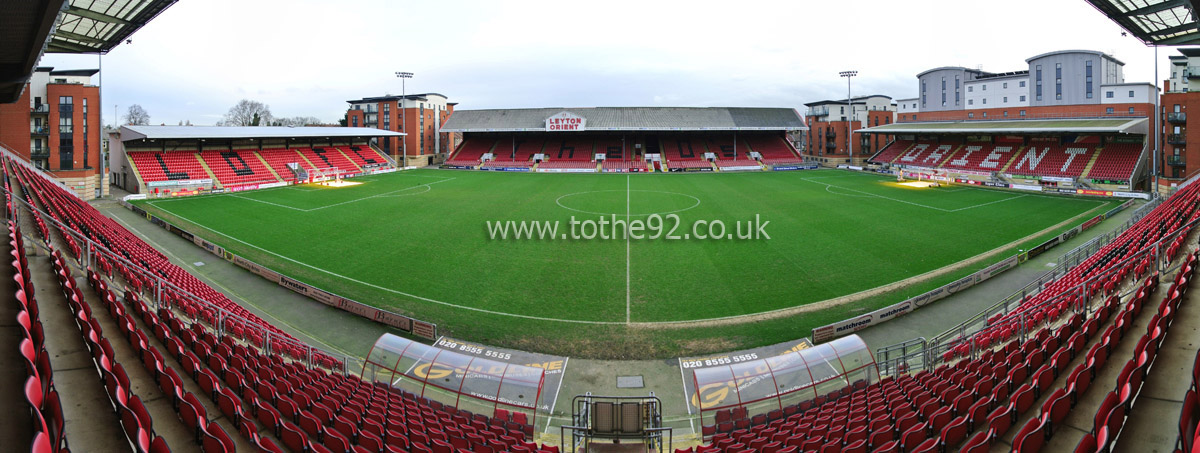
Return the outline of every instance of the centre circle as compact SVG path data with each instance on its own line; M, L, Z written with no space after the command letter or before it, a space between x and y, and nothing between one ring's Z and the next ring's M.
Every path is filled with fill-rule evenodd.
M649 190L627 190L616 189L610 190L589 191L572 193L556 198L556 204L565 209L576 212L598 215L635 216L663 215L687 211L700 205L701 200L691 195L676 192Z

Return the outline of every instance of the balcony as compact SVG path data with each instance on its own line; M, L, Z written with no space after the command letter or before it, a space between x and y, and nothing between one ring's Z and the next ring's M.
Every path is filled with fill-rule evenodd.
M806 114L806 116L813 117L828 116L829 112L827 107L822 107L818 108L810 108Z
M831 129L827 129L825 134L826 138L835 138L836 136L836 132Z
M829 149L835 149L837 148L837 144L835 142L831 141L830 141L826 143L826 148Z
M31 135L40 136L49 136L49 127L45 126L39 127L31 127Z
M31 107L31 114L44 115L48 115L50 110L49 105L45 104L42 104Z
M1186 112L1173 112L1167 114L1167 121L1170 123L1186 123L1187 119Z
M1169 134L1166 140L1168 144L1175 145L1186 145L1186 140L1183 134Z
M36 147L31 149L31 156L30 154L31 159L49 159L49 149L44 147Z

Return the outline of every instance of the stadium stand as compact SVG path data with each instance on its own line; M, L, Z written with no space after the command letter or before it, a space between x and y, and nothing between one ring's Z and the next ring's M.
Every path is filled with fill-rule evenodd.
M749 149L745 139L736 139L732 136L719 136L717 137L710 137L705 140L708 151L716 154L719 159L733 159L735 156L735 151L738 159L748 156ZM735 148L735 141L736 143L736 151Z
M1085 177L1103 180L1129 180L1143 149L1143 145L1135 143L1112 143L1105 146L1099 150L1095 161Z
M497 141L490 139L466 139L459 147L457 152L446 162L452 165L478 165L484 154L492 150L496 145ZM506 152L503 157L511 157Z
M288 163L298 163L303 170L311 170L315 168L303 158L296 150L290 149L265 149L258 152L263 158L280 177L285 180L293 180L294 174L287 166Z
M378 383L363 381L354 376L340 373L344 363L302 345L250 313L218 302L221 295L163 259L162 255L70 193L27 168L6 160L4 169L13 168L28 201L53 216L66 251L83 261L82 249L75 237L98 242L92 250L97 270L88 269L88 281L107 312L121 321L119 328L146 368L140 372L153 374L167 398L161 401L171 407L205 451L233 451L235 443L221 424L231 425L247 443L263 451L281 451L279 444L295 451L441 451L511 451L548 452L556 450L525 441L533 436L532 427L524 417L512 413L474 414ZM122 419L133 445L140 451L164 451L166 442L154 434L151 420L138 416L137 399L121 379L111 379L114 401L132 407ZM139 298L142 290L149 287L149 276L166 279L173 284L162 288L162 300L153 307ZM61 281L75 281L65 276L71 264L62 253L54 252ZM97 357L97 367L120 368L110 354ZM127 287L123 299L109 289L106 277ZM67 292L80 301L79 313L92 311L76 287ZM86 339L98 338L96 350L106 353L107 339L83 333ZM43 445L52 437L47 428L34 436ZM49 243L49 230L42 227L38 230ZM208 416L208 407L221 415ZM184 387L198 388L200 396ZM108 247L117 253L106 256Z
M964 170L990 172L995 172L1004 169L1012 158L1020 152L1020 147L1005 144L997 145L989 143L968 143L942 163L942 168L950 170Z
M1184 453L1196 452L1195 447L1200 439L1200 399L1198 395L1200 391L1200 351L1198 351L1192 364L1190 384L1183 397L1179 421L1179 432L1178 447Z
M388 161L368 146L352 145L354 146L340 146L335 148L340 151L354 163L361 168L374 168L386 165Z
M496 168L511 167L515 168L524 167L532 167L536 163L529 161L520 161L498 160L485 162L481 167L486 168Z
M623 149L623 144L620 139L612 137L606 137L602 136L597 138L594 147L594 152L598 154L601 153L605 154L606 160L622 160L633 157L625 155L633 152L627 153Z
M594 143L592 138L588 137L572 137L559 140L547 140L545 150L548 161L570 161L585 162L593 160L594 156Z
M681 136L670 136L663 138L662 142L665 158L668 162L687 161L703 161L704 154L707 150L702 140L680 135Z
M245 184L277 182L278 180L259 159L253 150L236 150L232 151L204 151L199 154L221 185L226 186L233 186Z
M1040 176L1073 177L1080 177L1097 148L1094 144L1080 144L1058 145L1034 144L1023 149L1004 172L1014 174Z
M545 140L525 138L515 140L515 153L497 153L498 155L497 160L501 160L530 161L535 154L542 153L544 148L548 148L549 144ZM513 156L515 154L515 159Z
M989 320L986 330L963 339L940 357L945 364L934 369L885 378L875 383L849 381L844 389L804 402L753 416L740 407L716 415L714 425L705 425L701 432L710 443L680 452L740 451L751 448L761 451L951 451L978 452L1001 448L1011 438L1012 451L1039 452L1058 430L1060 437L1072 434L1059 426L1076 406L1092 381L1117 371L1115 387L1095 412L1095 427L1079 441L1075 452L1109 451L1135 401L1142 381L1198 262L1196 251L1187 256L1157 311L1147 310L1146 334L1137 341L1127 362L1106 362L1157 289L1160 281L1149 254L1161 240L1165 257L1174 258L1193 237L1193 222L1199 218L1200 184L1190 184L1159 205L1107 245L1038 294L1026 298L1017 309ZM1199 419L1185 410L1180 419L1181 437L1194 433ZM1086 288L1085 297L1078 297L1076 288ZM1129 280L1132 288L1126 293L1121 286ZM1191 401L1197 410L1193 388Z
M638 169L642 171L647 170L647 164L643 162L631 161L605 160L602 164L602 169L609 170L609 169L616 170L621 170Z
M336 168L351 173L358 173L360 170L357 166L336 149L331 147L327 148L315 147L317 148L298 148L297 150L302 154L314 165L318 168Z
M870 162L877 163L891 163L909 148L913 143L912 141L896 140L891 142L869 159Z
M667 165L671 168L711 168L712 164L710 162L702 160L680 160L676 161L669 161Z
M747 145L754 151L760 153L763 163L770 163L779 164L788 163L797 163L802 162L800 158L785 141L782 137L771 135L747 135L744 139Z
M754 166L760 166L759 161L747 157L736 160L730 159L721 159L714 162L719 168Z
M944 143L942 144L930 142L919 142L914 144L898 156L892 163L899 164L934 168L939 166L951 156L956 154L956 150L960 149L963 145Z
M559 160L551 160L539 164L537 168L549 168L572 169L593 169L597 168L598 163L589 161Z
M198 161L194 152L185 151L177 152L131 152L127 153L131 162L135 167L145 182L166 181L197 179L206 179L210 177Z

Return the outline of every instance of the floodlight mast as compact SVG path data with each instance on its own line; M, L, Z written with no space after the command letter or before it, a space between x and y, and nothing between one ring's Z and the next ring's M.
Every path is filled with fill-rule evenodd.
M839 72L839 76L847 79L847 101L849 108L849 115L847 118L847 139L850 164L853 165L853 149L852 126L852 122L854 118L853 103L851 93L851 78L857 75L857 70L851 70Z
M411 72L398 72L394 75L402 80L402 94L399 106L402 114L401 131L404 134L401 138L403 154L403 159L399 169L403 170L407 165L407 133L405 109L406 93L406 88L405 83L406 79L412 78L414 74Z

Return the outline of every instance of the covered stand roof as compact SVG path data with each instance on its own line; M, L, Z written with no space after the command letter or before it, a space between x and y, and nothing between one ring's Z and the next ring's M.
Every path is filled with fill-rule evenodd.
M970 121L916 122L896 123L861 129L861 133L898 134L940 133L945 134L1012 134L1035 133L1116 133L1145 134L1149 132L1147 118L1113 118L1111 119L1040 119L989 121L978 120Z
M43 53L107 53L176 1L176 0L30 0L0 3L0 102L16 102Z
M872 351L858 335L851 334L810 348L790 352L777 356L694 369L692 378L699 393L694 399L703 419L706 412L741 407L748 409L750 414L766 413L837 391L864 387L881 379Z
M689 107L589 107L585 108L551 108L472 110L456 110L442 129L443 132L495 132L546 131L546 118L565 112L586 118L586 131L674 131L799 130L807 129L799 114L793 108L742 108L720 107L697 108Z
M273 127L259 126L232 127L216 126L130 126L121 126L120 137L123 142L139 140L190 140L211 139L220 140L282 138L351 138L374 137L393 137L406 135L401 133L372 128L358 127Z
M1127 31L1148 45L1187 45L1200 44L1200 29L1197 25L1196 0L1086 0L1094 7Z
M366 380L381 382L422 397L440 401L446 405L476 413L491 414L497 409L528 413L533 424L544 383L545 369L505 362L436 347L386 333L379 337L368 354L361 375Z

